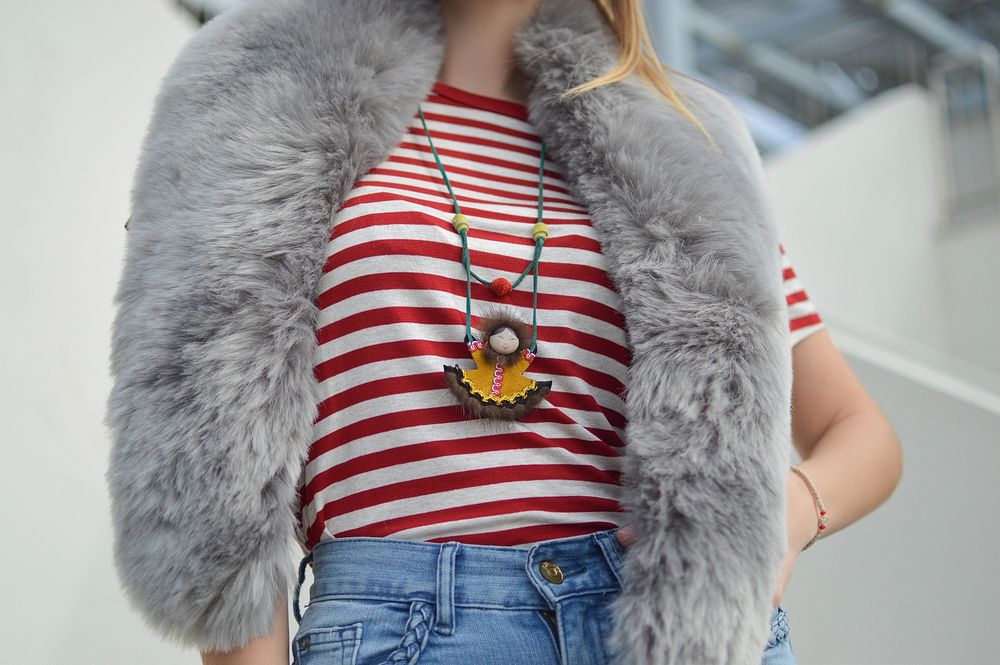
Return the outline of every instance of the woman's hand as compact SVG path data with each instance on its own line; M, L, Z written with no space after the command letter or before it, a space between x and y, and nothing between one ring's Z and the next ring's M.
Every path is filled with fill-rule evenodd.
M630 524L628 524L616 530L616 536L620 544L627 548L629 546L635 541L636 537L634 531L634 527Z
M226 652L201 652L202 665L287 665L289 661L289 629L287 600L280 600L276 610L274 622L270 631L264 635L249 642L241 648Z
M772 603L772 612L776 611L781 602L799 554L816 532L817 524L817 517L812 497L804 482L791 470L788 477L788 550L779 576L779 580ZM630 523L616 530L616 538L625 547L632 545L637 537L633 527Z

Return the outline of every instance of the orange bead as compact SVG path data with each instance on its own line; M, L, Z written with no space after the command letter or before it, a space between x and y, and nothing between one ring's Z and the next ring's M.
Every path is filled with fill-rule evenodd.
M506 279L502 277L492 280L491 288L498 297L503 297L510 293L512 289L511 283Z

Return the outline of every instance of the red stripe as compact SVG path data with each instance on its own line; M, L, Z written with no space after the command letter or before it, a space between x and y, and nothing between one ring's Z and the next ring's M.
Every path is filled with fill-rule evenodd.
M537 174L537 163L540 159L540 147L520 145L469 134L461 134L438 129L430 128L431 139L439 155L441 155L441 141L448 140L462 143L463 145L478 146L482 148L526 155L532 157L536 162L534 170ZM410 137L410 141L401 141L399 146L408 148L412 146L420 148L430 152L430 146L426 144L426 133L422 125L418 126L408 126L404 134ZM476 156L481 160L483 156L479 151L475 151ZM446 164L446 171L450 174L450 170ZM416 143L412 137L418 137Z
M789 306L799 303L808 301L808 297L804 290L799 290L794 292L786 294L786 301Z
M485 176L499 185L505 183L518 186L529 186L537 187L537 170L532 170L530 174L526 171L524 177L516 177L495 172L484 173L484 171L457 165L451 165L446 168L450 182L456 182L454 176L458 175L481 179ZM437 177L439 170L433 158L428 159L411 157L405 154L391 153L386 161L391 164L403 164L424 169L435 175L427 176L434 181L443 184L443 180ZM575 200L565 183L565 179L557 172L545 170L543 176L546 198L550 192L568 197L575 207L586 210L585 206Z
M549 448L560 448L576 454L617 457L621 454L614 448L599 441L584 441L566 438L557 439L543 437L527 432L516 435L491 435L452 440L437 440L393 447L388 449L354 457L342 463L327 468L315 475L303 488L300 495L302 505L308 504L316 494L333 484L360 474L403 464L450 456L513 450L533 450Z
M356 261L387 256L422 257L452 262L461 267L461 247L459 237L455 234L454 243L412 238L379 238L348 246L331 253L324 266L324 273ZM480 274L479 270L488 269L512 273L511 280L524 272L534 255L531 239L504 234L481 231L468 245L473 272L489 280L489 276ZM543 249L543 258L538 265L538 278L550 277L588 282L610 290L615 290L606 271L594 266L545 259ZM474 243L490 239L502 242L511 246L511 255L473 248ZM518 293L525 290L525 283L529 288L534 275L529 271L519 286ZM398 273L408 275L421 273Z
M514 546L528 543L587 534L602 530L612 529L617 527L615 523L598 521L581 523L563 524L547 524L483 533L448 536L431 539L427 542L443 542L454 541L470 544L488 544L502 546Z
M394 413L392 418L378 417L367 418L338 428L316 439L310 447L310 459L314 459L337 447L359 438L390 432L398 429L454 422L462 414L457 404L438 407L419 408ZM342 396L353 391L345 391L334 398L341 402L345 401Z
M532 511L569 513L570 512L624 512L623 506L616 501L600 497L586 496L556 496L552 497L531 497L499 500L425 512L377 522L357 528L336 533L333 537L388 537L395 533L428 525L475 518Z
M465 312L447 307L379 307L343 317L318 329L316 336L318 344L322 345L344 336L374 327L402 323L418 323L432 325L465 325ZM538 327L538 340L558 339L562 343L600 355L626 366L631 365L631 359L628 348L599 336L579 329L562 326L539 326ZM449 358L460 358L463 354L455 354ZM324 372L321 382L327 376Z
M354 439L402 429L455 422L456 414L461 415L456 406L425 407L395 412L391 418L376 416L361 419L340 427L316 439L310 447L310 461ZM315 424L343 409L366 400L384 397L388 394L397 395L417 392L421 389L440 390L441 377L437 373L402 377L364 384L327 398L319 406ZM575 426L574 422L558 407L565 408L564 392L553 391L546 398L553 407L538 407L522 419L524 423L547 424ZM592 427L583 428L596 439L612 447L620 448L624 445L619 432L612 429ZM595 412L604 415L611 428L624 429L626 417L610 408L602 407Z
M341 205L341 211L370 200L365 197L380 196L376 201L389 200L396 202L404 201L425 207L450 212L455 209L450 197L447 193L435 192L437 200L429 200L424 196L408 196L402 192L408 187L397 183L390 183L391 191L362 193L354 190L350 196L346 197ZM538 217L537 212L532 214L511 214L496 210L497 202L491 201L484 203L495 207L489 209L481 207L477 204L479 200L460 197L459 204L466 215L505 221L532 221ZM580 222L591 223L586 208L571 204L567 207L553 207L547 199L545 205L545 212L556 212L575 215ZM498 183L501 179L490 174L490 179ZM512 202L509 207L527 208ZM522 185L523 183L515 181L515 185ZM444 182L440 187L445 188ZM359 181L359 185L365 184ZM452 183L461 187L458 183ZM534 186L538 186L537 181Z
M431 92L445 99L457 101L461 106L469 106L510 116L528 122L528 114L527 107L522 103L511 100L506 100L472 92L437 80L433 83Z
M394 342L380 342L352 349L347 353L338 354L315 365L315 375L318 380L323 381L343 371L374 362L417 356L438 356L456 361L471 358L462 340L438 341L414 339L401 339ZM395 323L424 322L434 325L464 326L466 319L464 312L452 309L428 308L389 308L371 310L344 318L344 323L334 322L321 328L322 343L371 327ZM628 349L601 337L576 329L571 329L560 326L539 326L539 338L561 339L561 343L602 356L626 366L630 365ZM623 384L611 375L570 361L540 354L531 364L529 371L579 377L604 390L620 393L624 388ZM364 327L362 319L367 319L370 325ZM475 330L477 317L472 319Z
M481 129L526 140L540 142L540 136L536 133L529 130L525 131L486 120L474 119L450 113L446 109L441 112L426 110L423 116L429 121L435 121ZM414 114L414 119L411 125L422 128L418 114ZM440 98L428 98L429 102L443 103Z
M464 416L457 404L437 407L426 407L395 412L392 418L374 416L345 425L318 438L310 446L309 457L311 461L336 448L356 439L383 434L407 428L452 423ZM565 414L554 408L537 407L520 420L526 424L562 424L575 425ZM592 436L610 446L619 448L625 445L616 432L594 428L585 428ZM342 401L339 394L336 399Z
M538 480L575 480L618 485L619 472L601 470L589 465L533 464L455 472L394 483L358 492L327 503L318 512L316 518L309 530L308 536L311 543L317 542L326 521L342 514L392 501L402 500L445 491L510 482Z
M417 273L401 273L389 272L365 275L344 281L323 292L316 301L321 311L344 300L365 294L393 290L430 289L462 297L466 296L467 282L463 279L432 276ZM537 293L537 309L544 314L538 315L539 321L545 320L544 312L550 310L574 312L599 320L616 327L622 326L622 314L609 305L579 296ZM531 308L532 293L519 288L503 298L505 304ZM471 285L472 297L475 302L495 302L495 295L490 287L473 281ZM473 315L473 327L477 324L478 317ZM465 324L465 317L462 311L461 323ZM442 314L450 310L437 308ZM539 332L539 338L546 337ZM586 272L581 266L580 273Z
M423 208L440 211L442 216L454 215L455 207L446 201L429 201L397 192L382 192L356 196L343 205L345 209L368 203L383 203L389 201L397 204L401 202L412 203ZM502 222L518 222L525 225L524 235L518 237L532 245L530 231L538 216L534 214L514 215L496 210L488 210L475 206L464 205L461 212L475 222L476 218L490 219ZM417 215L422 227L426 223L447 228L451 226L451 216L443 219L429 215L421 210L407 210L411 216ZM555 226L562 224L591 224L585 216L567 220L551 220L545 219L545 223ZM362 213L366 217L380 218L394 213L380 212ZM481 234L484 230L473 225L468 237L473 238L478 237L477 231ZM343 233L334 233L333 238L341 237ZM501 236L509 236L510 234L491 232ZM576 213L571 209L570 213ZM548 238L544 241L548 244Z
M319 422L339 411L369 400L396 395L402 395L432 390L440 390L443 384L442 373L434 372L430 373L412 374L366 382L354 385L350 388L329 396L320 402L314 424ZM393 419L400 418L400 413L393 413ZM316 441L322 441L330 436L329 434Z
M395 172L385 169L372 169L365 177L356 183L356 187L381 187L381 193L407 192L444 199L451 203L452 199L442 180L417 174ZM502 191L485 186L466 184L451 178L450 182L454 188L464 192L459 201L463 207L473 204L504 206L516 206L518 199L537 208L537 194ZM552 197L550 191L546 191L544 199L544 211L581 214L583 210L571 201ZM379 180L369 177L373 175L393 176L419 182L425 182L438 185L437 187L424 187L406 182L396 182ZM466 191L475 191L489 196L504 197L499 200L486 198L471 197ZM357 195L345 200L343 207L349 207ZM537 191L537 183L525 183L524 187L534 187ZM482 177L490 174L481 174Z
M416 393L428 390L442 390L442 374L436 372L367 382L326 398L319 405L314 424L334 414L338 411L368 400ZM577 425L561 410L572 409L602 415L610 428L624 429L627 423L625 414L592 401L592 396L581 396L561 390L552 390L545 399L553 408L535 408L535 415L525 422L547 423L571 426ZM392 414L395 429L420 425L454 422L455 411L447 411L440 419L432 423L423 422L408 422L403 415L431 410L436 413L443 407L427 407ZM612 429L587 427L587 431L597 438L617 447L623 445L619 433ZM322 450L328 449L326 442L332 438L332 432L315 441L316 455ZM351 426L361 426L367 419L354 422ZM384 415L375 418L386 420ZM340 444L329 443L333 448Z
M326 398L319 404L315 423L333 414L340 409L344 409L369 400L434 390L440 390L444 387L443 370L433 372L380 379L359 384ZM564 409L575 409L586 412L602 414L611 427L625 428L625 416L611 408L600 405L592 395L583 395L553 388L545 398L552 406ZM621 393L625 388L616 388L622 384L613 377L604 381L590 381L588 385L617 394ZM556 374L553 372L544 372L544 374ZM558 378L554 383L559 384Z
M331 238L342 238L350 233L365 229L375 229L386 226L432 226L447 230L454 234L452 220L435 217L419 211L392 212L386 211L360 215L354 218L338 222L331 234ZM582 218L565 220L546 220L547 225L560 229L560 233L551 235L546 240L545 246L584 250L597 254L602 252L599 241L576 232L569 233L563 226L573 226L589 225L589 220ZM525 228L523 235L489 231L484 229L473 230L469 234L470 239L488 238L498 241L515 243L519 240L521 245L531 244L528 228ZM389 201L398 202L400 197L385 193L377 193L358 198L360 203L381 203ZM528 227L534 224L536 217L509 216L504 220L524 224ZM460 238L455 234L453 243L457 252L460 245ZM442 208L443 212L449 214L453 212L453 208ZM473 216L472 211L468 211L466 216Z
M450 196L442 179L434 175L383 167L374 167L361 179L357 181L356 188L382 186L389 192L400 190L418 192L445 197L450 201ZM466 194L461 197L461 203L474 202L496 205L516 205L516 201L520 200L534 204L537 202L537 180L523 181L510 178L503 178L510 181L511 188L499 189L494 187L500 183L500 174L479 173L479 180L488 179L493 187L484 185L464 184L463 181L450 178L449 182L458 189L479 192L496 198L475 199ZM585 215L587 210L568 195L564 198L556 195L558 188L546 181L544 196L545 210L557 210ZM528 189L534 189L535 193L522 193L510 191L515 185ZM398 177L400 181L378 181L376 177ZM360 192L355 192L351 198L345 198L345 204ZM554 204L561 204L565 208L553 208Z
M617 448L622 448L625 444L621 437L619 432L591 427L585 427L584 429L591 435ZM623 426L618 429L623 430L625 426Z
M599 403L594 395L587 393L583 394L555 389L556 380L552 389L546 397L547 402L561 411L575 410L585 413L594 413L602 415L609 426L623 430L627 422L626 415ZM607 430L591 430L591 433L603 440L609 441L617 446L621 445L618 434ZM620 395L624 390L624 386L619 390L613 390L607 391ZM618 380L611 378L615 385L622 385ZM590 387L601 387L591 384ZM573 425L571 421L566 424Z
M444 147L434 144L439 159L444 163L449 179L455 174L471 175L480 177L492 167L498 167L509 171L525 173L529 183L532 179L537 184L538 165L522 163L486 154ZM438 170L437 162L434 158L433 153L425 138L424 144L410 142L403 140L398 144L397 149L414 151L426 155L427 159L415 163L434 170ZM543 177L562 180L561 176L557 171L550 169L543 169ZM448 163L452 159L463 160L477 165L475 169ZM433 140L439 134L432 129L431 134Z
M790 329L793 331L812 325L820 323L821 320L818 314L814 313L795 318L790 321Z
M376 343L353 349L349 352L336 355L314 366L314 375L318 381L324 381L339 374L371 364L410 358L427 357L458 359L446 363L463 362L470 368L475 368L463 341L436 341L413 339L404 339L399 341ZM619 395L625 388L624 384L613 375L565 359L543 356L538 356L533 360L527 372L558 376L564 376L582 380L589 385ZM577 348L586 348L586 344Z

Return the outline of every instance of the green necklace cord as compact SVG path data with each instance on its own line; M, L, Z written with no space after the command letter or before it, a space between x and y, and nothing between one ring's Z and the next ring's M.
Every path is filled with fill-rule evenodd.
M482 284L491 286L492 282L484 279L472 271L468 243L468 226L443 165L434 145L421 108L418 105L418 112L433 155L453 203L455 217L453 221L462 241L461 259L467 275L466 302L466 343L474 341L471 326L471 281L473 277ZM537 299L538 265L547 233L547 227L543 221L543 185L545 150L545 145L543 140L540 151L538 202L537 222L532 232L535 242L533 259L511 285L511 289L516 288L530 271L533 272L532 325L532 339L530 351L535 354L537 346Z

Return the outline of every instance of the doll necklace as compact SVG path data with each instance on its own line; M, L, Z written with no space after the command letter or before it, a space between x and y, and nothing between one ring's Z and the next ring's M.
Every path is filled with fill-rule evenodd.
M541 141L540 152L537 221L530 231L535 244L533 259L512 284L502 276L489 282L472 271L468 243L469 219L462 212L440 158L432 141L422 109L418 106L418 112L431 150L453 203L454 213L451 224L462 240L461 258L466 274L466 324L465 343L477 367L473 369L463 369L456 366L444 365L445 383L467 412L476 417L509 420L515 420L534 408L550 391L552 381L535 381L523 375L534 357L537 346L537 300L538 266L544 243L548 235L548 226L543 220L543 184L545 144ZM521 283L529 271L533 272L532 320L530 335L527 325L502 308L496 307L486 316L481 317L481 340L473 336L471 322L471 278L490 287L497 297L503 298Z

